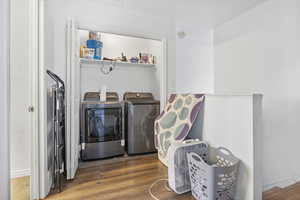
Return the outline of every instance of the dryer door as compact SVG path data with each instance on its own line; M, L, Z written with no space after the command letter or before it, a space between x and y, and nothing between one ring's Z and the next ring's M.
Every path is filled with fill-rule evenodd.
M85 128L86 126L85 135L85 142L87 143L106 142L110 141L121 140L122 138L122 108L90 108L85 110L85 116L86 121Z

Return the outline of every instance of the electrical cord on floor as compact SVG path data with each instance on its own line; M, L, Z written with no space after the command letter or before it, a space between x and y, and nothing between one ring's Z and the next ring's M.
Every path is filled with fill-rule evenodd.
M155 185L159 182L164 181L166 181L164 185L166 190L170 192L171 192L171 190L167 184L168 179L159 179L154 182L152 184L149 188L148 191L151 197L156 200L161 200L155 196L152 192L152 189L154 186Z
M166 181L165 184L165 189L170 192L172 192L172 191L168 185L168 181Z

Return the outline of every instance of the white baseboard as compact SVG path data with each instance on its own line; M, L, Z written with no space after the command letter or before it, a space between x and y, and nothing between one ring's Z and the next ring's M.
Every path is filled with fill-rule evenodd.
M264 185L263 187L263 191L266 191L271 189L275 187L284 188L285 188L294 184L300 182L300 176L296 176L294 177L289 179L281 180L277 181L273 183Z
M30 176L31 174L31 170L29 169L23 169L21 170L11 170L11 178L17 178L26 176Z

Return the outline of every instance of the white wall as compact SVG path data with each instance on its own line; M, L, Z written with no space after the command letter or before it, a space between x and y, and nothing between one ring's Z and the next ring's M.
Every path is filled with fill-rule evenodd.
M213 25L210 20L210 8L208 4L206 7L199 1L192 0L188 2L180 0L176 0L175 18L176 24L176 33L184 31L187 36L181 39L177 35L176 42L176 91L179 93L185 93L189 92L194 93L214 93L214 82L213 37Z
M101 33L101 41L103 42L104 46L102 50L102 57L112 58L121 57L121 53L124 52L129 60L132 56L138 56L139 53L150 53L158 58L157 63L155 68L151 67L131 66L117 65L115 69L108 75L104 75L101 71L99 65L92 66L90 65L82 64L81 73L82 98L85 92L99 91L103 85L107 86L107 91L113 91L118 93L121 100L124 93L129 91L134 92L149 92L153 93L156 99L160 99L160 77L159 70L161 69L162 65L161 55L163 50L163 44L161 41L132 37L117 35L113 34ZM84 31L80 30L79 32L81 40L81 44L86 45L86 41L88 38L88 31Z
M66 60L65 45L65 27L67 20L71 18L76 20L81 27L88 27L88 28L105 32L120 33L139 36L144 36L154 38L166 38L168 42L168 91L175 91L175 43L172 13L174 9L170 6L169 1L164 1L162 2L158 0L153 1L139 0L69 0L62 1L56 0L52 0L47 2L46 12L51 13L48 20L52 35L45 40L51 40L52 43L49 42L47 51L52 51L46 56L51 55L45 65L54 65L55 71L65 79L65 64Z
M88 66L81 69L82 74L81 78L82 86L82 98L85 92L95 92L100 91L103 85L107 86L107 91L118 92L120 99L122 99L124 92L150 92L154 94L155 98L159 100L159 91L160 93L159 86L157 89L157 81L155 80L156 74L156 68L142 68L130 66L126 67L122 66L118 67L114 70L108 75L104 75L100 70L99 66L93 67Z
M10 0L2 0L0 3L0 25L1 29L0 34L0 95L0 130L1 135L0 144L0 162L1 160L0 169L0 199L10 199L9 170L9 109L9 36L9 4Z
M265 190L275 185L282 186L286 186L300 180L300 161L299 157L300 123L299 113L300 107L299 101L300 97L299 87L300 83L300 41L299 37L300 33L300 17L299 13L300 7L300 2L297 0L269 0L253 9L216 28L215 33L215 88L217 93L231 93L258 92L264 94L263 113L263 130L262 135L263 149L262 153L263 157L263 175Z
M126 55L128 60L129 59L134 56L139 56L139 53L149 53L153 54L150 49L153 46L157 46L157 44L159 48L160 41L136 37L107 33L100 33L101 40L104 46L103 45L102 52L102 57L113 58L121 57L121 53L125 53L125 57ZM89 38L89 31L85 30L79 30L80 40L80 44L86 46L86 42Z
M29 116L28 112L29 98L29 56L28 52L29 40L28 42L29 34L29 10L27 1L19 0L11 0L11 52L10 63L11 61L10 73L11 95L10 93L11 102L10 107L11 111L10 120L10 132L11 173L12 177L30 175L30 139L31 135L29 132Z
M215 147L224 147L230 150L235 156L241 160L239 168L239 172L236 195L234 199L241 200L262 200L262 184L261 171L259 167L261 160L261 155L260 151L261 147L261 112L262 108L261 104L262 100L262 95L207 95L205 98L205 103L203 117L203 139L209 142L209 144Z

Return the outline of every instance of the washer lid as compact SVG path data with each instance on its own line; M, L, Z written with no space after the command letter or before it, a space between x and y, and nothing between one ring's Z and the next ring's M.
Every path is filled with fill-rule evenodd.
M100 92L86 92L84 95L84 101L100 101ZM117 93L115 92L107 92L106 95L106 101L111 102L117 102L119 101L119 97Z
M126 101L134 105L150 105L148 104L153 105L159 105L160 103L160 101L156 100L129 100L131 101Z
M154 97L152 93L136 92L126 92L123 96L123 100L129 102L149 102L147 103L155 101Z
M137 105L154 104L160 104L160 101L155 100L153 95L152 93L136 92L126 92L123 97L124 101L126 102L130 102L132 104Z

